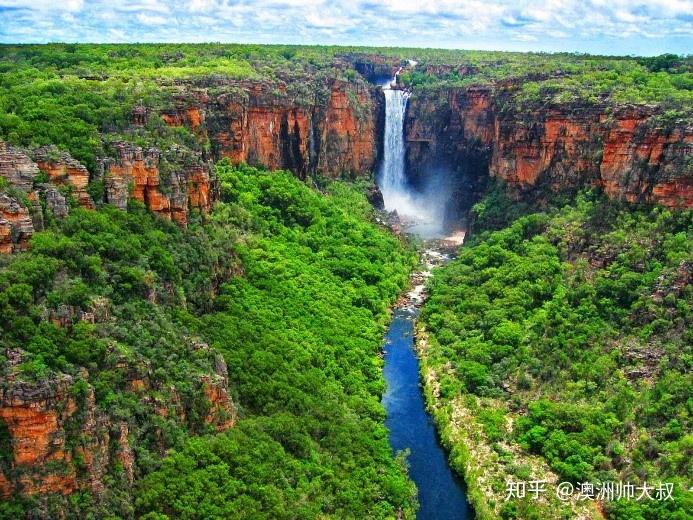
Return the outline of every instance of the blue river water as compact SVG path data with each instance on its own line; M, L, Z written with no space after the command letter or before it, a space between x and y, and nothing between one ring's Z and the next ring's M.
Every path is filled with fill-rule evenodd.
M413 334L416 311L408 309L395 309L386 336L384 374L388 387L382 399L387 412L386 424L390 432L390 444L395 452L409 448L409 475L418 488L419 509L416 520L458 520L473 519L474 515L466 499L464 483L452 471L447 462L447 455L439 442L433 421L427 412L419 383L419 366L413 344Z

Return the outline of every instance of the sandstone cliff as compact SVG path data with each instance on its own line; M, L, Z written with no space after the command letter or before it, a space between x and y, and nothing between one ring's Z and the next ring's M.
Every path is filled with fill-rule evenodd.
M10 253L26 249L29 239L37 229L42 229L43 225L42 209L39 200L39 191L47 192L50 206L57 209L58 213L63 214L66 207L61 200L62 195L45 185L35 185L37 177L40 172L38 167L23 150L10 146L0 140L0 253Z
M104 475L119 466L127 483L133 484L136 474L137 462L132 443L133 438L140 444L153 432L143 431L141 422L123 420L111 411L96 404L94 389L89 383L89 373L83 368L78 375L50 374L38 380L28 379L18 370L25 357L21 351L9 350L5 353L8 361L0 389L0 447L5 451L0 459L0 497L59 494L67 495L77 490L87 490L98 495L104 491ZM122 359L115 361L113 368L121 370L125 375L122 391L138 394L145 408L150 410L152 416L157 415L185 424L188 416L176 389L159 387L146 363L133 364ZM205 344L197 344L192 349L203 348L213 360L210 371L199 376L199 393L206 398L209 410L202 420L219 432L235 425L237 411L229 395L227 368L220 355L215 356ZM161 432L154 432L162 454L167 447ZM168 414L171 409L178 410L175 415Z
M234 163L245 162L252 165L262 165L270 169L289 169L303 179L308 173L317 172L333 177L343 174L364 174L373 170L377 162L381 138L384 101L379 89L364 82L313 79L310 92L301 92L298 85L272 84L246 81L230 84L218 85L213 82L191 82L180 85L180 93L173 98L171 106L162 108L158 114L169 126L185 126L197 134L201 140L210 140L213 158L228 157Z
M536 194L540 189L573 190L586 185L601 186L611 198L637 202L659 203L672 208L693 208L693 128L684 121L667 122L657 107L628 105L614 106L571 103L527 109L513 106L509 86L452 88L439 92L414 93L409 104L405 131L408 144L407 165L416 181L426 170L441 164L461 170L468 186L483 185L486 174L504 181L519 194Z
M86 168L67 153L52 147L44 147L31 151L22 150L0 141L0 234L0 254L25 250L33 233L43 229L43 207L57 218L63 218L69 214L68 193L81 206L91 210L96 207L87 190L90 179L103 181L105 188L105 201L125 210L131 197L144 203L153 212L186 226L190 211L209 212L216 195L216 184L210 162L202 159L200 154L179 146L173 146L163 152L156 148L145 150L128 142L117 141L107 146L109 155L101 160L99 171L92 176Z
M244 162L273 169L289 169L302 178L313 172L335 177L363 175L375 170L382 146L384 99L379 88L360 79L349 81L319 75L305 79L307 84L251 81L228 82L213 78L179 81L164 97L164 106L134 106L131 116L132 128L141 128L157 116L169 127L187 127L197 139L196 144L143 148L123 139L104 137L103 154L95 171L91 172L68 154L50 146L28 151L0 143L0 175L11 191L4 190L0 199L0 254L24 250L34 232L43 228L43 207L60 219L69 213L67 192L83 207L93 209L95 205L88 191L89 181L103 183L103 201L125 210L131 198L144 203L152 212L183 225L187 224L190 211L208 212L218 193L211 162L227 156L234 163ZM373 61L372 57L357 62L365 74L389 74L397 64L387 60ZM344 69L351 68L354 57L345 57L340 63Z
M34 227L28 208L16 198L8 195L4 193L0 193L0 253L11 253L16 251L20 251L26 248L28 240L34 232Z
M57 493L69 494L77 489L89 487L94 493L103 490L102 478L109 460L109 425L105 413L95 410L93 389L89 386L85 395L78 395L75 391L75 378L64 374L54 375L36 382L21 380L11 372L0 389L0 424L7 429L9 452L4 461L4 467L0 467L0 496L6 497L13 496ZM20 352L8 352L7 356L13 366L21 362L22 356ZM118 451L128 450L127 439L119 439Z
M81 206L86 208L95 209L94 203L87 191L87 187L90 177L88 170L80 163L64 152L60 152L56 147L43 147L34 151L33 156L39 169L47 174L51 183L57 186L67 186L71 188L73 194Z
M128 201L131 197L144 203L150 211L183 225L187 224L189 211L193 209L206 213L210 210L215 194L215 185L210 163L202 160L200 155L180 147L173 147L164 153L157 148L143 149L128 142L118 141L109 146L110 155L101 164L106 193L106 201L122 209L126 209Z

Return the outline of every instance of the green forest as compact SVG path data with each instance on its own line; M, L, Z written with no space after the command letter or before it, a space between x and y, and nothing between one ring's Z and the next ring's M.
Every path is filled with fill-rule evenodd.
M420 113L404 113L405 163L436 180L436 203L453 190L447 214L460 217L468 238L449 263L433 270L416 329L421 388L452 469L466 480L464 491L479 520L605 518L609 520L693 520L692 352L693 340L693 238L691 126L693 103L693 57L670 54L649 57L386 47L220 44L52 44L0 44L0 394L0 454L0 520L31 519L415 519L418 505L406 453L392 453L383 404L383 338L391 313L422 269L423 240L401 233L408 220L373 208L384 199L373 184L384 155L386 107L381 83L402 68L396 80ZM582 482L673 483L672 500L574 501L506 499L508 481ZM41 416L29 428L30 447L10 429L33 412Z
M693 505L687 488L692 472L691 400L692 322L690 271L693 251L693 216L690 211L673 212L659 207L632 208L609 201L597 193L583 192L574 203L537 213L506 198L498 188L474 207L475 233L452 263L435 273L430 297L422 312L422 321L429 334L421 373L435 370L438 395L427 392L445 441L452 450L451 461L461 472L476 449L455 444L469 436L456 437L450 418L464 410L477 426L474 440L490 447L485 457L495 471L482 496L473 492L478 512L499 513L501 518L570 518L569 511L528 499L503 501L507 481L547 476L542 460L562 482L674 482L673 500L604 502L606 516L611 519L658 520L689 518ZM538 461L521 454L539 455Z
M230 85L243 80L259 81L275 86L282 85L295 104L304 105L324 95L327 77L357 83L364 81L351 65L376 61L380 75L388 76L408 59L417 59L416 69L404 71L400 76L400 83L417 91L475 85L493 86L497 82L516 80L522 87L512 91L505 105L528 110L539 104L584 102L596 104L614 102L658 103L662 105L668 119L687 116L693 103L693 58L670 55L648 58L594 56L575 53L525 53L431 49L229 44L103 44L99 45L51 44L47 45L0 45L0 138L12 144L24 146L59 145L92 170L110 140L127 139L141 146L169 146L174 143L209 152L210 142L198 142L194 134L185 127L169 128L157 118L152 118L144 128L132 128L129 123L133 107L140 105L152 108L166 106L175 94L181 81L210 83L217 80Z
M333 181L325 184L320 193L306 186L288 172L268 172L222 162L217 167L222 196L213 213L184 229L149 214L136 202L127 213L106 206L97 212L74 208L69 217L33 237L30 252L0 257L0 320L3 349L23 348L27 356L19 366L9 367L3 357L2 371L13 370L26 380L49 379L54 372L76 376L71 392L83 396L93 386L97 406L107 410L110 418L129 422L137 464L134 497L128 492L121 466L107 476L107 493L97 502L88 491L50 498L49 508L66 508L68 518L115 517L172 518L379 518L412 517L416 495L402 462L392 457L383 420L380 347L388 307L404 286L415 256L406 244L368 221L372 211L359 188ZM214 362L215 351L222 354L228 366L229 382L240 416L236 427L218 435L202 420L210 405L200 389L200 377ZM60 326L40 317L68 308L74 311L106 306L113 320ZM39 496L0 503L0 518L14 519L38 506ZM146 366L155 404L126 385L129 371ZM156 402L173 409L174 389L185 410L185 419L153 412ZM67 446L76 452L85 439L67 438ZM190 348L199 341L208 343L212 350Z

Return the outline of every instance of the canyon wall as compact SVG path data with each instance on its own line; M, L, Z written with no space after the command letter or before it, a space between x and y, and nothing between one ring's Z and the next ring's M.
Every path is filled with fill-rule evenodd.
M161 87L165 93L154 106L136 105L131 114L132 130L155 124L185 128L193 134L186 144L142 148L120 136L104 140L97 169L92 173L68 154L51 147L23 151L0 142L0 175L11 189L0 192L0 253L22 251L35 230L43 228L43 214L48 209L58 218L69 214L69 195L84 208L96 207L87 189L90 182L102 190L101 200L124 209L131 198L142 202L153 212L186 226L191 210L207 214L218 192L211 162L226 157L233 162L291 170L302 179L311 174L352 177L374 171L381 155L384 120L384 97L380 88L358 76L349 81L309 73L304 81L234 81L213 77L179 80ZM405 124L408 175L416 186L434 172L452 171L454 197L461 208L469 208L483 193L490 177L504 181L519 195L538 198L543 190L575 190L586 185L599 186L612 198L636 202L660 203L671 208L693 207L693 129L683 121L667 121L657 107L640 105L592 105L579 102L518 108L512 97L517 85L511 82L494 86L416 90L409 102ZM356 70L370 79L394 73L400 62L347 56L336 62L347 76Z
M76 204L88 209L95 209L95 203L87 189L90 179L104 184L104 201L126 210L130 198L143 202L152 212L186 226L190 211L209 212L216 195L217 186L210 161L201 160L200 154L175 145L163 153L158 148L143 149L130 143L118 141L107 145L109 155L100 161L99 171L91 176L86 168L67 153L52 147L44 147L33 150L23 150L0 141L0 177L4 186L0 192L0 253L10 253L25 250L32 235L43 229L44 211L62 219L69 214L70 206L69 197L73 198Z
M592 105L578 102L529 108L512 106L509 86L452 88L436 92L415 92L410 100L405 127L407 143L407 167L415 183L430 169L442 165L458 170L468 188L483 190L486 175L505 181L518 195L539 196L542 190L573 190L589 185L602 187L609 197L634 202L659 203L672 208L693 208L693 127L682 121L666 121L656 107L640 105Z
M84 190L82 172L66 165L56 166L53 178L49 172L47 179L41 179L39 166L33 161L25 151L8 145L0 140L0 253L10 253L25 250L31 237L35 231L43 229L43 209L41 201L45 203L46 209L59 217L65 217L69 210L67 201L63 193L57 189L59 185L75 191L80 200L89 207L93 207L93 203Z
M314 173L335 177L365 175L375 169L382 146L382 130L384 122L384 98L380 89L362 80L346 81L330 78L307 78L307 85L245 81L233 81L205 78L182 81L168 87L160 106L135 106L131 115L132 130L143 127L157 118L170 127L185 127L194 134L193 143L144 148L120 138L104 139L96 171L91 172L68 154L53 147L24 150L0 142L0 174L8 188L0 191L0 254L25 250L34 231L43 229L43 214L48 208L57 218L69 214L69 194L81 207L96 208L87 188L90 182L102 190L101 199L122 209L126 209L130 198L142 202L154 213L185 226L191 211L207 213L216 197L218 188L211 162L225 157L236 163L242 162L274 169L289 169L302 178ZM382 63L372 69L373 73L392 70L393 64Z
M163 431L156 430L163 421L153 421L147 426L134 418L124 419L115 412L96 405L94 388L88 383L89 373L83 368L78 376L55 373L34 380L21 372L20 367L25 355L19 350L7 350L7 373L0 387L0 498L53 494L68 495L77 490L86 490L98 496L105 490L104 477L108 472L121 474L127 487L133 484L136 474L136 456L132 446L154 441L154 449L163 456L168 447ZM111 368L125 374L119 392L130 392L138 396L146 416L175 422L192 428L188 423L190 414L177 389L156 383L156 376L145 361L135 363L114 355ZM230 397L227 368L223 358L205 344L191 344L190 350L203 351L209 361L209 370L201 374L190 374L190 383L207 402L207 411L201 421L218 432L233 427L237 418L236 408ZM82 313L81 319L94 319L94 314Z
M307 92L299 91L299 85L272 84L246 81L231 83L216 84L212 81L182 82L170 106L162 107L158 113L169 126L186 126L201 139L210 141L213 159L228 158L235 163L243 162L273 169L290 169L301 178L315 172L332 177L364 174L373 170L377 162L382 136L382 120L384 116L384 99L380 90L362 81L350 82L333 79L321 81L312 78Z
M194 209L207 214L216 195L216 184L211 163L202 159L199 153L190 151L182 147L174 146L164 152L156 148L143 149L130 143L119 141L108 146L109 156L100 162L99 177L103 179L105 186L105 200L119 208L126 209L130 197L145 204L150 211L165 218L173 220L183 226L187 225L189 212Z

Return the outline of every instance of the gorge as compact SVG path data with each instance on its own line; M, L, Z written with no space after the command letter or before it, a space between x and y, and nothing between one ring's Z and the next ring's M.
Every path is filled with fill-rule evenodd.
M448 466L446 453L438 441L433 422L427 413L419 381L419 367L414 348L414 324L425 293L425 283L434 265L433 259L440 261L448 258L429 241L442 238L444 228L443 215L448 199L444 186L429 185L428 195L414 191L408 184L405 171L404 122L408 93L396 88L397 75L383 86L385 94L385 121L382 164L377 178L384 200L385 210L396 214L398 222L402 222L404 231L425 240L422 257L425 270L412 275L412 288L394 310L385 338L384 375L387 386L383 401L387 416L386 425L390 433L390 441L393 451L405 453L410 476L417 486L419 507L416 517L421 520L469 519L473 516L466 500L463 485ZM434 198L430 197L431 192L438 195Z
M587 518L676 520L688 505L690 434L688 411L693 186L690 57L648 58L404 49L231 45L49 45L0 47L0 321L0 518L116 517L127 518L415 518L418 498L419 518ZM670 504L507 501L503 493L508 479L673 481L677 487Z
M160 120L171 129L163 133L184 132L186 139L167 149L137 147L123 138L102 145L99 158L86 157L93 180L105 183L103 200L122 208L127 205L129 182L139 187L131 196L144 202L152 211L185 223L190 206L206 210L214 196L214 179L210 179L210 162L227 156L234 162L293 170L300 178L313 175L358 177L382 164L379 176L389 176L383 188L404 205L412 203L400 188L404 180L391 178L390 170L400 166L382 162L383 139L401 138L388 132L385 117L385 96L396 98L404 123L404 140L390 145L403 146L407 188L418 194L423 203L410 210L415 213L434 211L425 221L461 220L483 193L490 179L501 182L517 196L532 200L544 200L552 193L573 193L586 186L600 187L611 199L661 204L671 208L693 208L693 185L689 173L693 131L685 120L667 119L663 109L650 105L571 102L539 104L515 101L524 79L510 79L488 86L413 88L395 77L394 88L381 89L376 80L386 74L389 78L400 66L400 60L375 56L346 55L335 62L341 70L355 68L376 81L350 81L320 76L307 78L312 92L290 79L275 86L263 81L219 81L216 77L179 80L149 106L135 105L123 123L128 128L147 133L147 127ZM30 226L5 203L0 224L0 250L23 249ZM57 168L76 159L69 156L51 158ZM462 66L457 72L473 80L478 71ZM425 73L438 74L441 70L423 65ZM161 167L176 172L174 176L160 173ZM440 199L443 185L450 204ZM418 69L404 62L408 74ZM80 186L87 181L82 170Z

